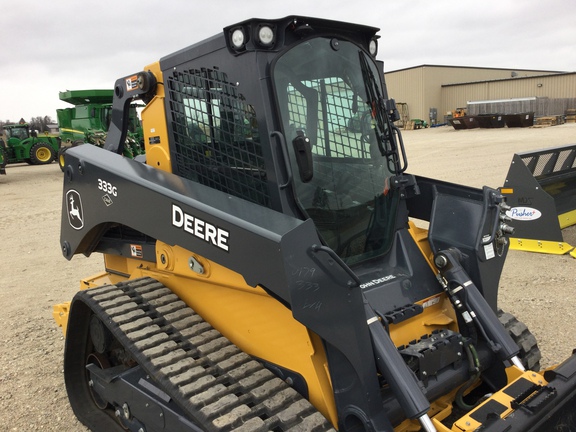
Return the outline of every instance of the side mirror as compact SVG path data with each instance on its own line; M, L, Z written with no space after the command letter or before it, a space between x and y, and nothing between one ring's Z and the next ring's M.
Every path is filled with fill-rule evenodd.
M394 121L400 120L400 115L396 105L396 103L394 99L389 99L385 101L385 103L386 109L389 116L391 122L396 122Z
M313 177L313 165L311 147L310 139L305 136L303 131L297 130L297 136L292 141L301 181L305 183L309 182Z

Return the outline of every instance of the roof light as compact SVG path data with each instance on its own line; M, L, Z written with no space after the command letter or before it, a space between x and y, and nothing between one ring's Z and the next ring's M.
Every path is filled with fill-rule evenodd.
M274 37L275 37L273 29L270 26L266 25L262 25L258 30L258 40L260 44L267 47L271 46L274 42Z
M243 29L241 28L237 28L232 31L231 38L231 42L234 49L239 50L243 48L246 42L246 37Z
M375 57L377 53L378 49L378 44L376 40L377 39L372 39L369 43L369 51L372 56Z

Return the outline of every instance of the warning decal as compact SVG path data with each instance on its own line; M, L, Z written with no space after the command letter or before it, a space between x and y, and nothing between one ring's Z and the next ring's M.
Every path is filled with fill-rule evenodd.
M138 89L138 75L134 75L127 78L126 79L126 90L128 91L132 91Z
M131 244L130 246L131 256L134 258L143 258L143 254L142 247L141 245L137 245Z

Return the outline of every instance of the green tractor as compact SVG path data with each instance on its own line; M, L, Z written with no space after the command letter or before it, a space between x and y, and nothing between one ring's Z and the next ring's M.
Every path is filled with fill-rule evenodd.
M60 147L60 138L47 134L40 135L34 131L30 132L28 123L21 123L17 124L8 124L4 125L5 141L5 163L16 163L25 162L32 165L39 165L48 164L55 160Z
M5 136L3 132L0 137L0 175L5 175L6 173L5 167L7 162L7 155L6 151Z
M64 154L68 148L81 144L87 143L102 147L105 141L112 114L112 108L113 90L103 89L91 89L60 92L59 99L75 106L57 110L57 116L62 144L58 156L59 166L64 170ZM142 140L142 129L135 104L129 110L130 127L126 139L126 144L124 148L124 156L132 158L144 153L144 148Z

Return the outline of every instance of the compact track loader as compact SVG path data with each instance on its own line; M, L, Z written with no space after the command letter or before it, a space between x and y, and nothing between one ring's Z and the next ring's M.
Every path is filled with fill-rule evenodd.
M70 403L79 420L94 431L416 431L575 431L576 355L552 369L539 373L540 354L533 334L511 315L497 309L498 283L512 230L505 222L506 203L498 189L477 189L409 174L394 101L388 98L381 63L376 61L378 28L295 16L274 20L253 19L227 27L220 34L168 56L116 82L111 125L104 148L81 144L65 154L61 247L65 257L103 253L106 271L81 281L81 289L70 302L54 306L54 317L65 333L64 376ZM122 156L128 125L130 103L138 99L147 104L142 113L147 153L133 160Z

